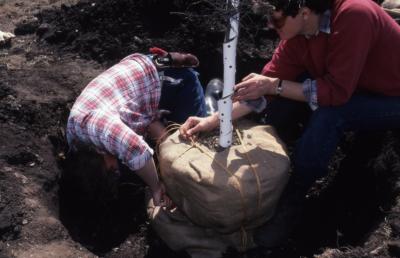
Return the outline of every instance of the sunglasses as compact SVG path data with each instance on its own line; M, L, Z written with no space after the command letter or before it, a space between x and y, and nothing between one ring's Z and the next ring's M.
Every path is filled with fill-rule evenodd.
M253 11L257 14L261 14L263 17L267 22L269 28L274 29L280 29L285 25L286 19L288 15L287 15L282 12L282 15L278 18L274 17L273 14L278 11L275 6L274 6L263 0L253 0ZM305 4L305 0L289 0L286 6L297 5L299 10Z
M274 10L271 11L271 12L265 15L266 17L267 22L267 26L271 29L281 29L285 24L287 16L283 14L278 18L274 17L273 14Z
M282 13L281 17L278 18L274 17L274 13L277 12L276 7L272 5L267 2L266 2L259 0L255 0L253 3L253 12L261 16L263 21L265 21L270 29L280 29L284 26L286 21L287 15L286 15Z

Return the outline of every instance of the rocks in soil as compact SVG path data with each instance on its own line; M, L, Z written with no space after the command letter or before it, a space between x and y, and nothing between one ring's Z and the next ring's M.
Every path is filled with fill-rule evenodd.
M17 23L16 27L14 31L15 35L23 35L35 33L38 28L40 24L38 18L36 17L30 17L28 18L27 18L18 23Z
M43 37L45 33L49 32L52 28L50 24L46 23L41 23L43 24L40 24L36 32L37 35L41 37L42 35Z
M28 150L26 150L13 154L4 156L8 164L13 165L27 165L32 166L32 164L40 163L40 157L36 154L33 153Z
M16 91L10 87L10 86L3 82L0 82L0 100L6 97L7 96L16 96Z

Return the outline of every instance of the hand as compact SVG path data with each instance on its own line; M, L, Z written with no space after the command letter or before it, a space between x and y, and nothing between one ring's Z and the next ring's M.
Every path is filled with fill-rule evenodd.
M165 133L166 132L165 127L160 121L156 120L149 124L147 131L151 139L156 140L157 140L162 137Z
M275 95L275 89L277 85L279 79L269 77L254 73L250 74L241 80L243 81L239 83L235 86L235 93L233 97L233 101L237 101L257 99L258 98L265 95Z
M151 189L153 200L155 206L160 206L169 208L173 206L172 200L167 196L164 184L160 182L159 182L155 188L156 189Z
M215 122L214 120L219 118L215 115L207 117L201 118L203 117L190 117L186 120L184 124L182 124L179 130L182 137L186 139L192 139L197 133L206 131L210 131L216 127Z

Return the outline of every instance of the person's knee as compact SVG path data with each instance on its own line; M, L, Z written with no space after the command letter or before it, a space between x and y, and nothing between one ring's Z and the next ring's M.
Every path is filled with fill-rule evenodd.
M323 140L330 136L340 134L344 131L345 127L345 121L341 113L340 108L332 107L321 107L314 111L309 120L302 138L303 138L303 141L311 142L314 144L322 144Z
M198 76L199 76L198 72L191 68L184 68L185 71L184 72L187 80L190 81L198 81Z
M327 107L329 108L320 108L314 111L308 124L302 135L297 142L295 152L294 159L295 165L301 168L309 168L315 169L324 168L327 164L336 147L339 140L344 131L343 122L338 111L333 108Z
M177 68L173 69L169 69L165 71L165 75L182 81L178 84L171 87L168 85L164 85L163 88L160 101L160 108L166 109L171 111L171 114L166 117L169 120L177 123L182 123L190 116L205 116L206 114L204 94L202 86L198 78L198 74L194 69L188 68Z
M198 72L191 68L169 68L164 71L165 76L169 76L175 79L182 79L185 83L188 82L194 82L198 81Z
M313 112L312 116L312 120L316 120L314 121L320 123L324 123L328 122L329 124L336 123L336 121L340 119L340 108L336 107L332 107L328 106L330 107L320 107Z

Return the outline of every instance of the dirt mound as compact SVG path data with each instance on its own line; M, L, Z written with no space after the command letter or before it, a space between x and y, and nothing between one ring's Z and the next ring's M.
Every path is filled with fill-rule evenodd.
M41 38L52 44L61 44L62 50L78 52L82 57L112 64L129 54L135 52L148 52L149 47L159 46L168 50L192 52L198 56L201 62L199 70L205 80L222 75L222 45L227 14L223 1L160 1L109 0L99 1L80 1L78 5L45 11L38 15L41 24L37 32ZM252 71L260 70L266 59L270 58L273 46L272 41L277 40L276 35L263 29L263 24L258 22L259 18L254 16L250 11L248 1L243 1L241 13L241 37L238 54L239 78Z

